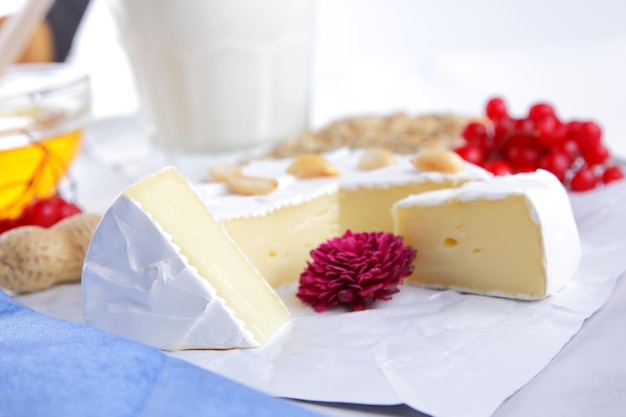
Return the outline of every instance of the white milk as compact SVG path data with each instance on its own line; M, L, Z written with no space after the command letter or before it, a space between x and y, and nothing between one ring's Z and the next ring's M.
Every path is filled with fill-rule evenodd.
M144 117L158 146L165 150L188 153L237 150L291 138L306 129L308 120L310 61L316 0L109 0L118 28L119 39L125 48L135 75Z

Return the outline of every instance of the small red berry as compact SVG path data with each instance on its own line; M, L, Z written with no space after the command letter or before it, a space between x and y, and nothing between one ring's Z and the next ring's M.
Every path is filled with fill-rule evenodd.
M507 107L503 99L499 97L495 97L488 100L486 105L485 110L487 116L490 120L495 121L507 116L508 112Z
M523 166L521 167L516 167L514 168L514 172L515 174L524 173L530 173L536 171L536 168L535 168L531 166Z
M68 202L64 200L64 204L61 205L59 213L60 217L61 220L71 216L77 214L81 213L82 211L78 206L72 203Z
M488 161L484 164L484 168L489 172L497 176L501 176L511 174L514 172L510 165L501 159L495 159Z
M602 181L604 184L608 184L612 182L620 180L624 178L624 173L620 167L616 165L613 165L606 167L602 175Z
M539 163L539 167L552 173L562 182L565 182L565 177L567 172L570 167L570 160L569 156L561 152L556 151L552 151L540 159Z
M21 226L24 225L20 217L12 219L6 219L0 220L0 233L3 233L7 231Z
M456 148L455 152L465 160L473 164L478 165L482 165L485 159L485 153L484 149L478 146L470 144L466 144L466 145Z
M571 190L579 192L586 191L590 190L595 188L597 184L597 179L595 174L592 168L585 166L575 173L571 180L570 185Z
M469 122L464 128L462 132L462 137L469 143L475 144L479 144L483 142L487 139L488 135L486 127L482 124L477 122Z
M523 119L518 119L514 120L514 129L518 130L521 133L532 133L535 127L535 123L533 120L526 118L521 118Z
M33 225L48 228L58 221L59 202L56 197L49 197L51 198L37 199L27 206L20 216L24 223L28 225Z
M565 124L567 131L567 138L575 141L578 142L581 135L582 128L582 124L581 122L576 120L571 120L573 121L570 121Z
M590 165L598 165L603 163L609 159L610 155L609 151L605 146L598 142L595 146L591 146L584 148L583 152L583 156L586 162Z
M578 138L578 141L582 149L584 150L588 148L594 147L601 143L602 131L599 125L592 121L582 122Z
M536 169L539 165L539 161L542 155L541 150L534 146L516 146L510 148L508 152L508 161L514 168L523 170L524 171L531 171Z
M514 120L506 116L494 121L494 132L493 134L495 142L498 143L505 139L511 132L514 126Z
M53 225L61 220L74 214L80 213L81 209L77 206L66 201L57 194L51 197L42 199L36 199L30 204L26 208L19 217L18 217L23 225L34 225L47 228Z
M554 108L550 104L544 103L536 103L530 107L528 114L528 118L536 123L543 118L548 117L555 118L555 113Z
M566 155L570 158L570 163L573 163L575 159L581 155L581 151L580 147L577 142L571 139L568 139L563 142L553 147L552 150L558 152L562 153Z
M535 137L530 134L526 133L513 133L503 142L501 144L500 149L500 153L503 158L507 161L512 163L516 159L519 148L524 147L539 147L535 138Z
M583 150L594 147L601 143L602 133L600 126L592 121L583 122L577 121L572 121L567 124L568 138L575 140Z
M553 117L544 117L538 121L536 125L538 141L548 147L553 147L563 143L566 139L567 130L565 126L559 123L557 119Z

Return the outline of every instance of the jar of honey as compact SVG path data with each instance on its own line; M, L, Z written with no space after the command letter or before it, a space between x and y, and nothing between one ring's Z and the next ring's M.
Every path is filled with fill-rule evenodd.
M90 92L88 76L71 68L64 64L25 64L12 66L0 80L0 221L17 217L34 198L45 198L55 194L60 180L65 176L70 165L80 149L82 132L88 120L90 108Z

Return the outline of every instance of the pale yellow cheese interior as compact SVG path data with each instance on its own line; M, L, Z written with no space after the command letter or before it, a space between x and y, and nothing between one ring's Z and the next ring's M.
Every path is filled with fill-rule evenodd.
M524 196L511 196L498 200L482 199L467 202L452 200L436 206L414 205L402 208L398 207L394 210L395 233L403 236L405 243L417 249L414 273L407 279L429 287L463 289L475 292L509 296L523 295L527 298L543 298L546 294L547 282L542 237L539 225L532 218L530 205Z
M341 231L350 230L354 232L382 231L391 233L395 230L391 211L394 204L410 195L441 189L461 186L465 181L440 180L442 181L431 181L417 182L400 185L372 186L362 186L352 189L340 189L339 196L340 213L339 218L339 227Z
M310 258L310 252L322 243L345 232L349 229L355 232L382 231L393 233L394 228L391 210L396 202L410 195L439 189L460 186L465 180L442 180L417 182L399 185L389 185L372 187L360 186L353 189L344 189L293 205L286 205L259 216L241 217L233 217L224 221L224 228L246 255L259 270L272 287L277 288L284 284L297 281Z
M310 252L323 242L335 236L339 233L337 221L338 214L337 197L335 193L330 193L296 205L290 205L279 208L260 217L246 217L229 219L224 222L224 227L232 238L240 247L271 285L276 288L286 283L293 282L298 279L310 257Z
M171 235L173 243L179 247L182 254L215 289L217 294L253 334L256 340L262 344L268 340L288 318L288 311L277 295L267 284L259 272L226 234L222 227L217 223L186 180L175 169L166 169L125 190L125 195L139 204L165 232Z

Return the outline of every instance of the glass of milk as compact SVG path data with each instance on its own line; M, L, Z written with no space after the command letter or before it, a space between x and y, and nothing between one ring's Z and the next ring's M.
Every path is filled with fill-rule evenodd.
M307 128L309 104L309 87L315 11L315 0L109 0L120 42L126 51L136 80L143 118L156 145L166 152L211 153L248 149L292 138Z

